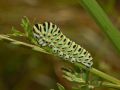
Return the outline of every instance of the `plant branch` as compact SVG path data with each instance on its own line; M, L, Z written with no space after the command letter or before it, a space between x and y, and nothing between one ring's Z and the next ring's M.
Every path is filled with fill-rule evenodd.
M100 85L103 87L113 88L116 89L120 89L120 85L114 84L108 82L104 82Z
M35 51L42 52L48 54L52 54L45 51L45 50L37 46L23 42L13 39L6 35L0 35L0 40L6 41L6 42L10 43L24 47L29 48ZM110 82L114 83L113 85L114 85L115 88L115 85L114 84L116 84L117 84L118 87L120 85L120 81L119 80L115 78L100 71L94 68L88 69L90 68L87 68L83 65L79 63L75 63L76 66L80 68L84 68L82 69L88 70L92 73L102 78L103 79L104 79Z
M104 79L115 84L116 84L120 85L120 80L117 79L105 73L98 70L94 68L88 69L90 68L85 67L85 66L78 63L75 63L76 66L80 68L82 68L89 71L94 74L102 78L103 79Z
M4 35L0 35L0 40L3 40L10 43L21 46L25 47L30 48L35 51L42 52L47 54L51 54L47 52L43 49L35 45L30 44L19 41L11 38L8 37L10 36Z

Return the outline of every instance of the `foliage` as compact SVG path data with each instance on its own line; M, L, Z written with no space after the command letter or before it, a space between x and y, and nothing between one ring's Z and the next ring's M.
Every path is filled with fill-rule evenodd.
M97 0L79 0L81 4L89 13L100 27L101 29L106 35L110 40L112 43L116 48L120 53L120 34L119 30L115 27L114 27L112 23L108 18L106 14L96 1Z
M57 86L59 90L65 90L65 89L61 84L57 83ZM53 90L55 89L51 89L49 90Z
M103 86L115 88L120 88L120 81L117 79L100 71L96 69L92 68L90 68L90 69L84 66L79 63L75 63L75 65L79 72L74 71L77 69L75 69L73 72L68 72L70 69L67 71L63 71L64 73L63 77L67 79L68 81L73 82L75 83L75 87L73 87L73 90L77 90L79 89L86 90L84 89L90 90L95 88L96 87L103 87ZM7 41L12 43L12 44L28 47L32 49L33 50L49 54L50 54L52 53L48 52L45 50L36 45L33 45L22 42L9 38L9 36L5 35L0 35L0 38ZM33 40L34 42L34 39L31 40L32 37L33 39L33 37L30 31L31 29L28 28L32 27L31 26L29 27L30 24L27 17L22 19L22 24L23 28L25 31L24 37L26 37L31 41ZM14 28L14 32L12 31L13 33L11 34L17 36L21 36L24 34L20 32L15 29ZM64 90L63 86L58 85L58 86L60 90ZM103 82L107 80L108 81L107 84ZM89 78L91 78L90 74L92 75L92 79ZM97 78L97 79L95 78L96 76ZM29 29L30 30L26 30L28 29ZM99 79L100 77L100 81Z
M90 68L90 69L83 66L77 63L74 63L75 67L78 68L78 72L75 68L73 71L69 69L63 70L63 77L68 80L68 81L72 83L72 90L93 90L94 88L107 87L113 88L120 89L120 80L117 79L98 70L94 68ZM118 51L120 51L120 34L118 30L114 27L106 15L103 11L99 6L95 0L82 0L80 1L84 8L91 14L98 24L102 29L111 41L114 44ZM24 31L24 33L23 33L18 30L16 30L13 26L12 30L12 34L4 35L0 35L0 39L16 45L19 45L31 48L32 50L49 54L51 54L52 53L45 50L47 49L41 48L38 46L37 46L35 41L33 37L32 30L32 25L30 23L29 19L26 17L25 16L22 20L21 26L23 27ZM23 36L29 39L33 44L30 44L26 43L16 40L13 39L9 36L14 36L16 37ZM61 90L65 90L65 89L61 84L57 83L58 89ZM33 45L34 43L35 45Z

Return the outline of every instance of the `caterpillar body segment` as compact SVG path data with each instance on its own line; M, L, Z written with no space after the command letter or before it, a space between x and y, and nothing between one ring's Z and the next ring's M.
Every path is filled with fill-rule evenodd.
M63 34L60 30L59 27L56 27L58 26L50 22L45 22L42 24L35 24L33 27L33 35L35 39L38 44L38 45L43 46L41 47L48 46L50 49L51 47L52 52L58 56L66 60L70 60L70 62L77 62L81 63L87 67L90 67L88 68L92 67L93 64L92 59L92 58L89 52L84 49L84 48L72 41L64 35Z

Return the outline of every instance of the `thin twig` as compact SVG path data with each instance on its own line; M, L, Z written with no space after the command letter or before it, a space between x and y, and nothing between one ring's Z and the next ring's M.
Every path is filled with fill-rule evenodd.
M85 68L83 69L88 70L92 73L102 78L103 79L104 79L115 84L116 84L120 85L120 80L118 80L118 79L107 74L92 67L91 69L88 68L83 65L79 64L80 63L75 63L76 66L80 68Z
M106 87L111 88L120 89L120 85L114 84L108 82L104 82L100 85L103 87Z
M109 82L109 87L111 84L111 87L114 86L114 89L115 87L120 89L119 87L120 85L120 80L117 79L107 74L105 74L105 73L98 70L94 68L89 69L79 63L75 63L76 66L80 68L83 68L90 71L92 73L110 82L113 82L110 84ZM29 48L35 51L42 52L47 54L51 54L47 52L43 49L37 46L23 42L16 40L11 38L6 35L0 35L0 40L6 41L7 42L17 45ZM104 86L107 85L108 87L108 84L103 84ZM115 84L112 84L113 83ZM116 84L118 85L115 85Z
M45 53L49 54L51 54L47 52L43 49L35 45L30 44L23 42L10 38L8 37L10 36L4 35L0 35L0 39L4 40L3 39L5 40L3 41L9 42L13 44L25 47L30 48L33 50Z

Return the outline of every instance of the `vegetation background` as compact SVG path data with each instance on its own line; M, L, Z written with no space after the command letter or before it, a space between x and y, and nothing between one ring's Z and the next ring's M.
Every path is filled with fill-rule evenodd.
M102 71L107 73L120 79L120 57L116 50L108 39L106 35L102 32L98 26L92 18L82 7L78 2L79 1L71 0L11 0L1 0L0 3L0 34L5 34L10 33L12 25L13 26L14 26L21 31L23 31L21 27L20 26L21 20L23 16L27 16L33 24L34 23L41 23L46 21L50 21L56 24L60 27L62 32L71 39L79 44L88 50L92 55L94 59L94 67L95 67ZM0 42L0 90L48 90L52 88L56 88L56 82L59 82L69 90L71 86L71 83L63 78L62 77L62 73L60 69L60 67L64 65L64 64L59 62L58 58L53 56L35 52L31 50L24 48L15 46L11 44L7 44L1 41ZM97 0L102 7L105 11L111 20L117 28L120 28L120 15L119 11L120 7L120 1L118 0ZM95 89L98 90L112 90L107 88L106 88L103 88L99 89ZM22 38L18 38L22 41L26 41Z

